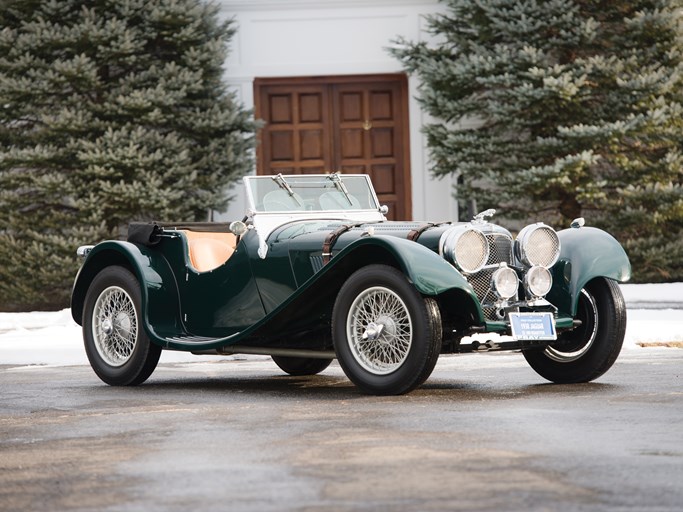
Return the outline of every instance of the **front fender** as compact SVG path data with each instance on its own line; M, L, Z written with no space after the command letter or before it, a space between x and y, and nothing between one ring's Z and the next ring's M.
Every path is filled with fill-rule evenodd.
M420 244L405 239L392 236L367 236L354 241L334 256L326 266L331 273L336 266L349 266L349 261L353 262L352 266L356 267L377 262L374 258L378 249L391 257L420 293L427 296L436 296L449 291L458 290L464 293L475 307L476 313L482 323L484 318L480 303L472 286L460 272L436 253Z
M88 255L76 277L71 298L71 309L72 317L78 324L82 324L82 319L85 297L92 281L98 273L108 266L117 265L127 268L135 275L141 286L143 326L151 340L160 343L160 338L155 331L156 327L171 332L181 329L180 311L176 281L167 261L157 250L131 243L120 241L105 241L95 246Z
M278 343L281 338L289 333L316 332L316 337L321 335L316 329L329 330L333 307L338 292L352 273L365 266L378 263L391 265L402 271L421 294L432 297L449 295L449 303L454 304L454 299L463 309L472 313L480 324L484 324L484 316L473 288L458 271L434 252L415 242L391 236L370 236L357 239L334 254L331 260L299 287L265 317L248 329L231 338L206 344L200 348L210 348L237 343Z
M347 246L332 258L329 264L332 268L351 254L368 246L380 247L386 250L396 259L402 270L409 278L420 293L432 296L454 288L466 289L475 298L475 293L472 287L462 275L450 264L440 256L420 244L401 238L390 236L368 236L357 240ZM369 260L367 264L374 263Z
M553 268L553 287L547 298L564 313L572 316L576 315L580 290L594 278L601 277L614 280L618 282L627 282L631 276L631 265L625 252L617 240L605 231L590 227L563 229L557 233L560 240L561 248L560 258Z

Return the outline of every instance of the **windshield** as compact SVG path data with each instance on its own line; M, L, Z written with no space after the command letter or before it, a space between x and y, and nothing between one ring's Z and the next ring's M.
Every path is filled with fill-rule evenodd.
M286 175L246 177L245 182L249 197L250 205L254 212L318 212L360 210L378 210L378 204L375 193L368 176L364 175L343 175L334 173L327 175Z

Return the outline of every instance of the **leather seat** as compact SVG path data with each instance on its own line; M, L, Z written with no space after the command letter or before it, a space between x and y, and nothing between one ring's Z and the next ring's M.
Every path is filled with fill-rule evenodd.
M235 235L231 233L199 232L184 230L182 231L188 240L189 252L189 260L193 268L199 272L207 272L215 269L227 262L234 252L237 239Z

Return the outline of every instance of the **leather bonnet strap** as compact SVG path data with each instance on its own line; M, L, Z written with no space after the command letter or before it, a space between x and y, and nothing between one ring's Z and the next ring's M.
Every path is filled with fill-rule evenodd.
M450 224L450 221L443 221L445 222L432 223L428 223L421 225L415 229L412 230L407 234L406 239L412 241L417 241L417 240L423 232L431 228L446 224Z
M356 227L359 227L367 223L358 223L354 224L344 224L339 227L328 234L323 244L322 249L323 265L328 263L330 261L332 254L332 249L338 238L344 233Z

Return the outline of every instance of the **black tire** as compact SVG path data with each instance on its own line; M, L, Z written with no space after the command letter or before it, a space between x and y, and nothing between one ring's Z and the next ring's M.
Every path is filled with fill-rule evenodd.
M558 341L547 348L524 349L523 353L527 361L536 372L547 380L557 383L576 383L592 381L606 372L616 360L622 347L626 328L626 310L625 303L618 284L611 280L600 278L592 281L581 291L576 318L582 321L582 325L571 331L564 333L558 337Z
M142 323L140 286L134 275L128 270L119 266L112 266L104 269L94 278L86 294L82 324L86 354L94 371L103 382L115 386L131 386L141 384L150 376L156 367L161 353L161 347L152 343L146 335Z
M333 359L324 359L300 357L278 356L271 356L276 365L286 373L293 376L301 376L314 375L319 373L326 369L331 363Z
M434 299L422 297L401 272L388 265L369 265L353 273L340 290L333 309L332 332L335 351L341 367L349 379L364 393L382 395L394 395L407 393L423 383L432 372L439 356L442 342L442 328L439 307Z

